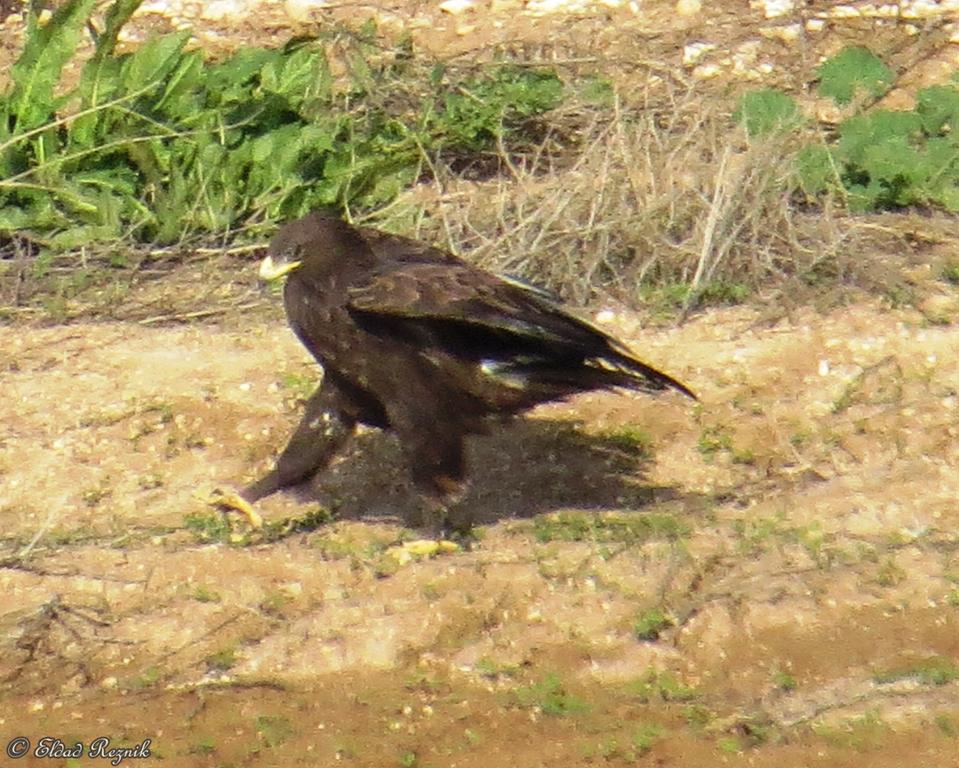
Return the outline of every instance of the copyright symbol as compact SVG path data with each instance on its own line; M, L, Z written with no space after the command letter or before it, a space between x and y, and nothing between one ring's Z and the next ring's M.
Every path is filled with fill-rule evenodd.
M18 759L24 756L29 750L31 745L29 739L23 736L14 738L7 744L6 753L11 759Z

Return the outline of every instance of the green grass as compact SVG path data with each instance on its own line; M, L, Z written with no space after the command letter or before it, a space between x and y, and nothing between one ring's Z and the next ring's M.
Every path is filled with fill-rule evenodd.
M729 754L736 754L743 751L743 746L738 738L729 736L718 738L717 746L722 753Z
M796 690L797 684L795 677L789 673L782 671L778 671L774 673L772 680L774 686L779 690L787 693Z
M478 660L475 666L475 671L484 678L493 679L500 677L507 677L512 678L517 676L520 671L519 665L503 663L498 662L488 657L484 656Z
M657 640L662 632L673 624L672 618L660 608L653 608L639 614L634 623L633 631L636 638L641 641L653 641Z
M552 673L545 676L540 682L524 687L519 688L514 691L515 699L519 705L525 708L536 708L544 714L552 716L567 716L585 713L589 708L585 701L569 693L557 675Z
M214 754L216 751L215 743L212 738L204 738L192 745L188 750L190 754L202 755L206 756Z
M222 599L221 595L217 592L201 584L202 585L197 585L192 594L193 599L199 602L206 603L216 603L221 601Z
M655 700L666 702L689 702L696 698L697 694L694 688L683 683L670 672L649 669L645 674L636 680L630 682L626 687L627 694L632 697L636 697L641 703L648 703Z
M888 727L876 711L871 710L859 717L853 718L840 725L832 725L816 724L812 726L813 733L830 745L836 747L861 751L878 748L888 732Z
M626 544L640 543L653 539L677 540L688 534L688 528L674 516L660 513L637 513L629 514L611 513L595 514L580 512L560 512L537 516L533 521L532 532L537 540L544 543L555 541L588 541L602 543L616 542Z
M956 721L955 717L949 715L944 713L939 713L934 717L934 722L940 733L952 739L959 739L959 726Z
M158 683L161 678L162 674L159 668L155 666L150 666L138 675L133 682L133 687L140 689L152 687Z
M201 512L187 514L184 519L184 526L189 531L201 542L224 542L229 540L231 532L229 523L224 515L217 512Z
M640 755L644 754L650 751L653 745L663 736L665 729L661 726L657 724L640 724L634 731L632 738L632 744Z
M943 266L940 272L939 277L940 279L953 285L959 285L959 264L954 263L950 263Z
M299 400L306 402L317 387L317 379L315 375L306 374L291 372L286 372L281 378L280 383L282 387L293 394Z
M283 716L257 716L254 722L255 729L267 747L272 748L280 747L295 734L295 730L290 720Z
M603 432L599 435L604 441L617 448L638 458L652 458L652 439L648 433L640 427L630 425L626 425L619 428Z
M941 656L936 656L915 663L878 672L872 677L877 684L886 684L907 679L911 679L926 685L942 686L959 679L959 665L952 658Z
M721 451L727 451L731 450L733 445L732 436L726 428L720 425L710 425L702 428L697 444L697 448L702 455L708 459L712 458Z
M235 646L228 646L206 657L205 662L209 670L221 672L225 672L232 668L237 662Z

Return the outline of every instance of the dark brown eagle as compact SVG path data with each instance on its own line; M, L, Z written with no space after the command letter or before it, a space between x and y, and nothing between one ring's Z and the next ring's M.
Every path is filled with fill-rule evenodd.
M324 369L323 382L307 402L303 417L272 471L240 492L248 505L283 488L300 483L327 465L360 424L391 430L398 436L414 482L428 507L427 528L443 524L443 510L465 490L467 471L464 454L465 436L488 431L492 418L515 415L541 403L589 390L619 387L649 392L673 388L690 397L696 397L684 384L637 359L624 345L597 328L565 311L548 292L477 268L448 253L407 238L353 226L334 216L316 211L279 229L260 268L260 277L271 280L285 275L284 304L291 328Z

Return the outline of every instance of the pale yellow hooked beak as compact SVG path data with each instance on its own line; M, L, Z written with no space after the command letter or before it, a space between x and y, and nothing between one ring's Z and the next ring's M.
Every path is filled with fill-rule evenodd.
M260 265L258 273L260 279L267 281L273 281L279 279L300 266L302 261L287 261L275 262L269 254L263 260Z

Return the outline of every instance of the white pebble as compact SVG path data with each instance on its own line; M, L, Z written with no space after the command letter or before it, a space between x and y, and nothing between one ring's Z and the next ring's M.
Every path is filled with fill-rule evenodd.
M445 0L437 6L441 11L453 15L457 15L473 8L474 4L473 0Z

